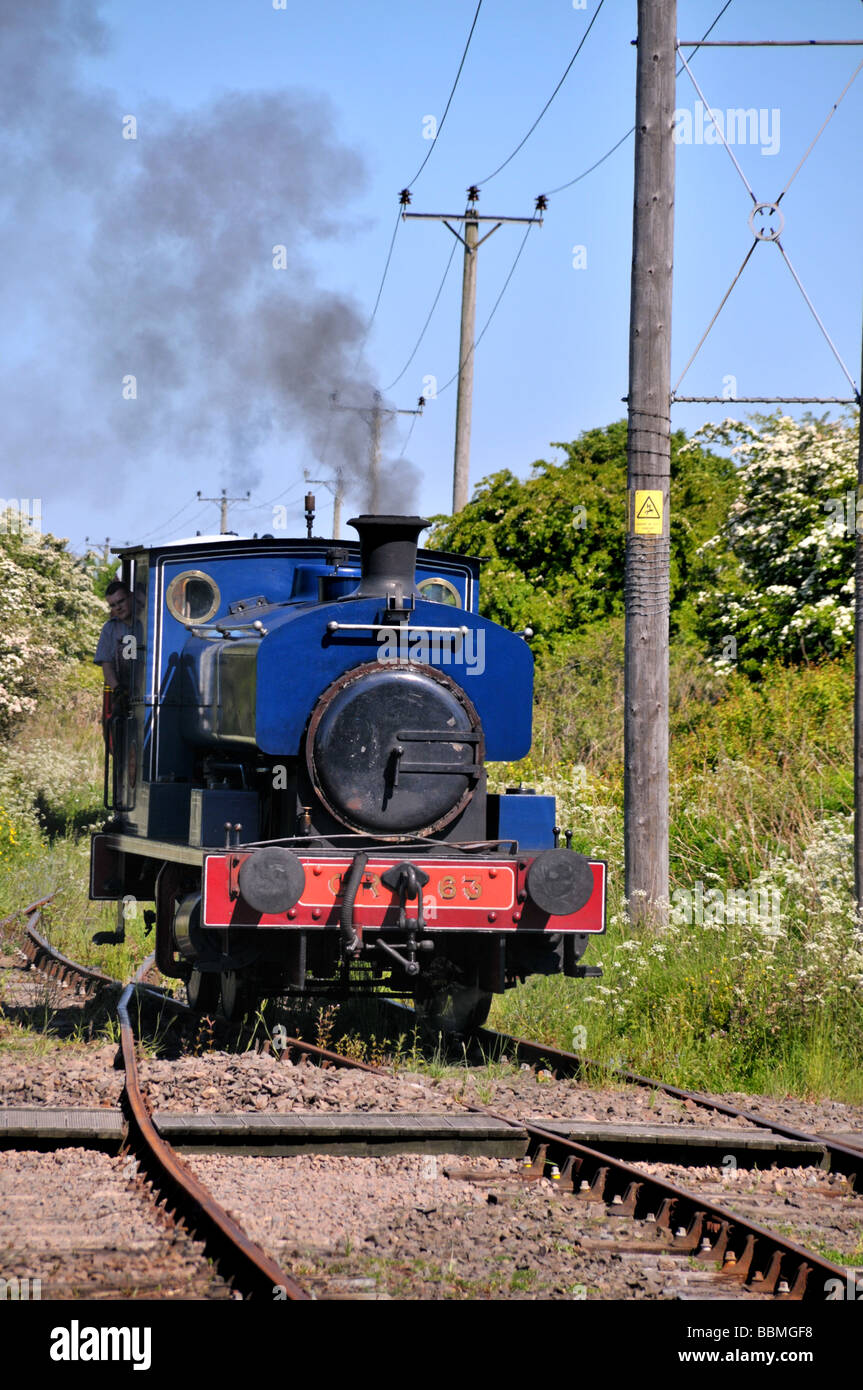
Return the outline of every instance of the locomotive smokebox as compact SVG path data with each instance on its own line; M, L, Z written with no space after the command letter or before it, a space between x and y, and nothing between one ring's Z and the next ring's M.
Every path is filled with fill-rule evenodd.
M356 597L391 597L399 604L408 597L416 597L415 579L417 544L420 533L430 524L428 520L415 516L382 516L365 514L348 521L358 532L360 537L362 578L356 593Z

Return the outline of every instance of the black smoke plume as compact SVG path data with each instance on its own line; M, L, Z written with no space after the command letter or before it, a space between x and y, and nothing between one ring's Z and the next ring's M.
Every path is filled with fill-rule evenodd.
M145 472L161 493L169 483L174 497L219 483L231 492L258 489L269 458L268 492L299 478L296 456L302 439L320 475L343 471L351 504L368 506L369 429L361 414L332 411L330 397L370 405L375 382L363 352L365 322L359 305L322 284L312 247L338 256L347 203L365 186L362 160L338 140L328 100L292 91L223 94L204 109L188 112L150 103L130 112L119 94L95 87L84 75L84 64L108 51L111 37L93 0L43 0L31 6L0 1L0 137L2 304L5 324L17 324L17 340L0 378L0 418L9 493L64 495L72 490L102 500ZM410 494L414 471L403 463L397 472ZM385 416L383 449L392 450L393 427ZM388 510L409 503L387 487ZM274 478L271 459L284 460Z

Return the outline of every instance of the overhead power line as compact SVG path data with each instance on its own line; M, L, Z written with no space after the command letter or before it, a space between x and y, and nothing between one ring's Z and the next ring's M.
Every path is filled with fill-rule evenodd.
M401 215L401 210L405 202L405 194L419 177L429 159L441 132L461 75L482 5L483 0L479 0L457 72L441 119L437 126L435 135L418 170L402 192L400 209L392 235L383 272L372 312L361 343L358 356L364 346L373 325L380 302L392 258Z
M399 223L402 219L402 211L400 207L396 214L396 224L393 228L384 266L384 272L381 276L381 282L378 286L378 291L374 306L371 312L371 317L365 325L365 331L360 341L354 366L358 363L371 330L371 326L375 320L375 316L378 312L378 305L381 301L381 297L389 270L389 263L391 263L393 248L396 244L396 237L399 233Z
M594 163L571 180L546 192L546 196L550 197L570 188L585 178L599 167L634 133L635 128L633 125L613 146Z
M481 187L503 170L519 152L535 130L548 110L563 85L583 47L603 7L604 0L601 0L589 23L586 30L562 76L537 117L520 142L505 160L489 175L478 182L477 186Z
M145 532L151 541L167 532L179 518L190 510L200 505L197 497L193 497L186 502L166 520L154 527L152 530Z
M297 480L290 484L278 494L267 501L257 504L257 509L264 510L280 500L302 485Z
M439 300L451 267L458 243L454 241L445 269L430 309L422 329L411 353L398 375L384 390L387 394L402 378L413 361L425 335Z
M634 124L623 136L595 162L572 179L557 187L546 191L544 195L548 198L572 187L600 167L635 131ZM689 56L692 58L699 48L703 44L732 2L732 0L725 0L725 2L702 37L693 48ZM678 76L683 69L683 63L675 71Z
M427 164L444 124L461 75L482 5L483 0L479 0L458 69L441 119L437 126L435 136L431 142L425 156L416 173L406 187L411 188Z
M414 417L411 422L411 424L404 442L401 449L400 458L404 459L413 432L419 417L420 412L412 412Z
M158 534L149 536L146 543L150 545L159 545L168 543L182 534L190 535L193 528L204 525L204 518L206 510L203 506L199 512L193 511L183 516L182 520Z

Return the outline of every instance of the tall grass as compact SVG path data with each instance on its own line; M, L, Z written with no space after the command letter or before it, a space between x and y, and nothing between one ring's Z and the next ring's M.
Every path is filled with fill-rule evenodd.
M497 770L496 786L520 779L559 796L558 822L574 830L573 847L608 859L611 885L609 933L591 943L586 960L604 966L602 982L534 979L495 1002L492 1019L502 1027L587 1053L603 1061L617 1060L686 1086L829 1095L855 1102L863 1100L863 937L853 901L852 668L847 660L799 669L768 668L757 686L734 675L720 676L683 644L672 649L670 775L670 925L637 934L627 922L622 893L622 631L610 625L589 635L565 668L542 672L538 681L538 757Z
M84 664L68 668L3 750L0 765L0 916L6 916L52 891L56 896L43 915L44 931L57 946L81 964L97 966L117 978L127 978L149 951L141 915L126 919L127 941L116 945L97 945L91 940L96 931L114 931L118 921L116 905L89 903L89 829L100 826L106 814L102 806L101 672Z

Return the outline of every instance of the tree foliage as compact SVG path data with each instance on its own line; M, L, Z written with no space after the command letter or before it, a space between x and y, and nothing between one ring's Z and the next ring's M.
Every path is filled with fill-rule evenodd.
M101 599L105 599L108 585L115 579L120 578L121 563L119 558L105 560L100 552L90 549L83 558L83 565L90 578L94 593Z
M485 559L481 579L482 612L510 629L534 628L538 653L559 648L586 627L622 613L626 519L626 421L621 422L584 432L574 443L552 445L564 453L555 463L539 459L524 482L506 468L481 481L470 504L457 517L437 519L428 545ZM671 486L671 599L673 628L689 631L695 618L689 600L690 573L699 546L717 529L736 491L734 463L688 443L682 431L672 435Z
M852 420L829 421L808 416L799 422L778 413L745 424L731 420L702 429L695 438L727 446L739 461L739 492L718 532L701 547L696 569L698 628L718 663L732 665L737 661L744 672L755 677L769 658L798 662L841 653L854 639L854 556L858 506L856 499L857 426Z
M66 548L66 541L31 529L26 519L11 507L0 515L0 734L7 732L21 717L34 711L37 694L72 661L92 656L105 615L86 572Z

